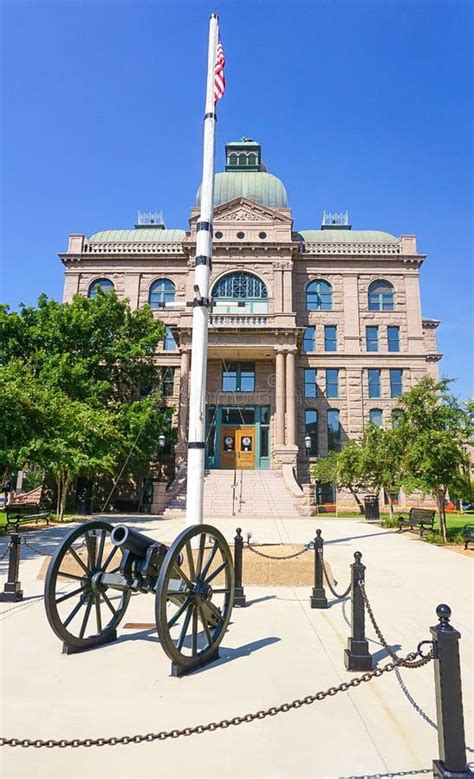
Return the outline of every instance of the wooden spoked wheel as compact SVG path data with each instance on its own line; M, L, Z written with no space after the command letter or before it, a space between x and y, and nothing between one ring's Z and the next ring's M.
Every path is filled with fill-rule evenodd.
M45 585L45 607L48 620L54 632L71 650L78 651L88 649L111 640L115 637L117 627L125 613L130 597L130 591L112 590L101 583L101 576L106 572L110 574L119 571L121 551L109 541L113 525L103 520L92 520L72 530L58 548L49 565Z
M164 650L173 663L173 672L180 676L217 658L217 651L228 627L232 609L234 593L234 573L232 556L228 545L221 532L209 525L199 525L184 530L169 548L161 568L156 590L156 621L159 639Z

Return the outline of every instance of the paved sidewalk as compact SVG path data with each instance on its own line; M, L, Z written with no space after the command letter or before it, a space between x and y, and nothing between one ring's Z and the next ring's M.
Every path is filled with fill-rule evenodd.
M44 582L36 578L44 562L40 555L22 547L21 579L26 598L21 604L0 604L0 627L2 634L1 735L36 738L79 738L144 733L196 725L263 709L328 688L354 676L344 670L343 652L348 634L349 601L335 603L326 611L310 610L308 588L246 587L249 608L235 610L216 664L180 680L169 676L169 660L161 650L154 630L120 630L118 642L87 653L65 657L47 622L41 597ZM345 693L284 714L229 729L158 743L85 749L3 749L0 758L2 779L15 777L77 779L164 777L204 778L325 777L349 778L430 775L432 758L437 757L437 733L419 715L403 693L394 672ZM453 624L460 630L467 741L474 748L472 635L473 631L472 597L474 580L472 559L360 521L312 518L303 520L258 520L242 530L252 530L254 542L302 543L312 539L316 527L322 528L326 554L341 589L345 588L354 551L359 549L367 566L367 589L377 618L388 640L403 653L413 650L419 641L430 638L429 626L436 623L434 609L439 602L447 602L453 610ZM418 670L401 670L401 676L417 705L435 719L433 664ZM154 538L171 541L183 526L181 521L141 517L132 523ZM133 596L124 622L154 622L153 596ZM45 551L52 551L70 526L27 534L28 542ZM216 522L230 540L235 533L235 519ZM382 665L386 662L384 650L372 639L370 646ZM0 566L2 585L6 574L6 559ZM6 539L0 539L1 555Z

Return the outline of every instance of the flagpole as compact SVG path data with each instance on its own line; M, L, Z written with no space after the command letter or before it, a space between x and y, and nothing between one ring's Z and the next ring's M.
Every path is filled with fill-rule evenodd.
M196 252L194 278L194 300L192 326L192 341L190 387L187 474L186 527L203 523L203 500L205 449L205 412L207 371L209 300L209 280L212 261L212 223L213 217L215 132L216 120L214 90L214 76L218 39L218 17L215 12L210 16L207 84L204 126L203 165L201 192L200 215L197 226Z

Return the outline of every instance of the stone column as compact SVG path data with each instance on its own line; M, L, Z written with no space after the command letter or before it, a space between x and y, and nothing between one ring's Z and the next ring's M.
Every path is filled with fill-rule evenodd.
M287 444L291 446L296 445L296 386L295 363L295 348L290 348L286 355L286 402L287 424Z
M276 414L275 435L275 443L278 445L284 445L285 441L285 355L282 347L276 347L276 373L275 396L275 410Z

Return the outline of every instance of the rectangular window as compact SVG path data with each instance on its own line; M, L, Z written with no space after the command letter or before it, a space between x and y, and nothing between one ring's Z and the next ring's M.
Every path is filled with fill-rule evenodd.
M381 371L378 369L368 369L368 394L369 398L377 398L381 397L381 383L380 379L381 375Z
M369 416L370 422L376 426L381 427L383 422L383 413L381 409L371 409L369 412Z
M228 425L236 425L255 424L255 407L242 407L222 407L222 423Z
M391 397L394 398L400 396L403 392L403 373L401 369L390 369L390 387Z
M388 352L400 352L400 328L397 326L387 326Z
M222 390L226 392L255 392L255 367L254 363L223 363L222 374Z
M366 347L367 351L372 352L378 352L378 326L366 326Z
M313 325L305 329L303 341L303 352L312 352L316 350L316 329Z
M164 351L177 351L177 345L174 337L170 327L167 326L166 329L163 346Z
M333 352L337 352L337 326L333 325L326 325L324 329L324 337L325 351Z
M306 398L315 398L317 395L317 390L316 381L317 373L316 369L309 369L304 369L304 394Z
M327 413L327 421L328 443L328 451L341 451L341 435L340 414L339 410L331 409Z
M393 409L392 412L392 429L397 429L400 425L402 422L404 417L404 413L402 409Z
M339 373L338 369L326 369L326 397L331 398L338 398L339 394Z
M167 367L162 369L161 376L161 389L163 397L172 397L174 393L174 381L175 367Z
M318 452L318 412L314 409L305 409L305 438L309 436L310 440L310 445L309 450L306 446L306 441L305 444L305 451L310 456L317 456Z

